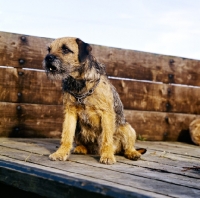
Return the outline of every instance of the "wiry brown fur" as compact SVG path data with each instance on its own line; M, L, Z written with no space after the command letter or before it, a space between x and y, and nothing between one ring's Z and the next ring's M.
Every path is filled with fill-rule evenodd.
M122 104L118 94L115 89L109 81L106 75L104 65L100 64L91 54L92 49L90 45L76 38L61 38L52 42L49 48L49 53L44 60L43 64L48 76L52 78L59 78L63 80L64 102L64 118L61 144L57 151L48 157L52 160L66 160L71 153L73 142L75 141L76 146L73 151L75 153L85 154L90 153L100 153L100 162L106 164L112 164L116 162L114 154L122 154L129 159L137 160L145 150L136 151L134 147L136 136L135 130L125 120ZM75 96L85 96L79 101Z
M189 127L191 139L195 144L200 146L200 119L198 119L200 118L196 119L193 121L191 123Z

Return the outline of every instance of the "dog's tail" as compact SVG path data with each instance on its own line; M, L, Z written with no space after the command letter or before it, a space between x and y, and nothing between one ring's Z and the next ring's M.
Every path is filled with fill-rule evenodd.
M145 154L147 150L148 149L142 148L138 148L135 150L142 154Z

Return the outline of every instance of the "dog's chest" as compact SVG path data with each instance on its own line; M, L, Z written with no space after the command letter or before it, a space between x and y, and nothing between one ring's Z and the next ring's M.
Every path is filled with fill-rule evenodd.
M97 111L89 108L84 108L86 109L79 110L78 113L79 120L81 125L92 129L93 128L100 128L100 116L99 116Z

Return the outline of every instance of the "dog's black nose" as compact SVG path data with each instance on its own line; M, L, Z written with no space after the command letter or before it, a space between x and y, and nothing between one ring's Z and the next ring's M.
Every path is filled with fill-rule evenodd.
M50 54L48 54L45 59L47 62L53 62L54 61L56 57L54 55Z

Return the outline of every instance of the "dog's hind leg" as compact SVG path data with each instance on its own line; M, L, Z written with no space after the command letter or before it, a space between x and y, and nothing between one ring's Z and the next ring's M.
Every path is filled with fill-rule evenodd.
M124 156L129 159L134 160L136 160L140 158L141 157L141 153L136 150L134 146L135 146L136 137L136 133L134 129L131 127L129 123L126 123L126 124L119 126L119 128L117 130L115 139L117 140L115 142L119 145L115 145L116 147L116 153L120 153L121 149L124 153ZM120 141L119 139L120 137Z

